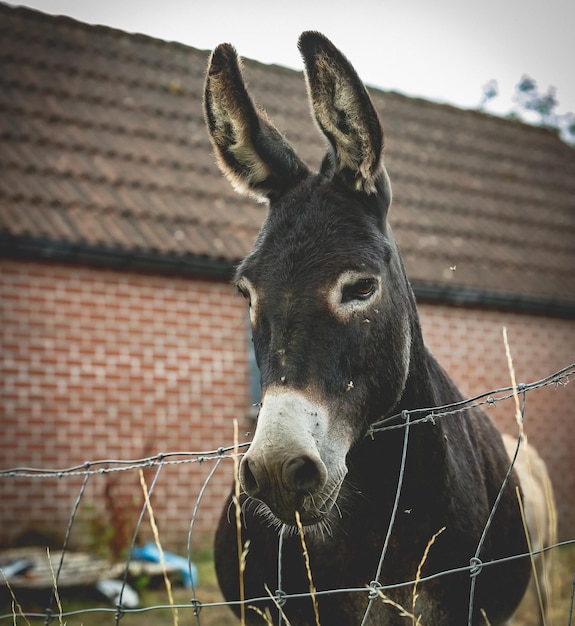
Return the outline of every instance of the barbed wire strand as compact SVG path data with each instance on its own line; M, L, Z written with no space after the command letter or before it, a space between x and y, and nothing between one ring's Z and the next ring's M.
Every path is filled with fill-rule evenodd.
M105 474L115 472L136 470L159 465L175 465L193 463L201 463L212 460L216 460L221 457L233 459L235 455L224 453L240 448L247 448L251 442L245 442L234 446L222 447L217 450L205 451L185 451L162 453L140 459L125 460L121 459L111 459L88 461L78 465L63 469L54 469L27 467L18 467L0 470L0 478L7 477L42 478L61 478L69 476L82 476L88 473L93 474ZM185 457L192 457L171 461L165 459L176 456ZM105 466L98 469L91 468L101 465Z
M372 437L375 433L398 428L404 428L405 424L400 420L406 412L411 416L415 416L424 413L424 417L413 419L411 425L422 423L445 417L487 405L494 406L499 402L510 399L514 397L513 386L497 389L446 405L408 410L378 420L371 425L366 435ZM542 379L528 384L520 383L516 386L519 392L530 391L552 385L559 386L565 386L569 381L569 377L575 375L575 362ZM498 394L508 394L499 397Z

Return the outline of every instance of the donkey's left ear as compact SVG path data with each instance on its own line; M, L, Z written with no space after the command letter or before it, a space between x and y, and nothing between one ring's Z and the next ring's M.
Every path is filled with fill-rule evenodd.
M382 162L382 154L384 138L380 120L367 91L351 64L341 52L322 34L309 31L302 34L299 41L299 48L305 63L307 84L313 112L319 127L329 141L334 152L336 173L353 189L371 194L383 185L389 193L389 184Z
M204 110L209 133L220 168L238 191L249 194L260 200L271 199L280 196L309 172L290 145L269 120L263 111L257 109L249 95L242 75L240 61L233 46L221 43L213 52L209 61L204 94Z

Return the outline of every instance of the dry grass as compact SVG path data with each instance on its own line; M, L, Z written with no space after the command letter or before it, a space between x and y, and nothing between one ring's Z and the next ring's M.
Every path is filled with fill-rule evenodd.
M554 590L550 625L561 626L568 624L571 588L575 569L575 545L555 550L553 576ZM63 623L70 626L113 626L115 622L113 608L92 596L70 599L63 589L61 593L64 613L73 610L80 610L92 608L108 609L109 612L92 612L63 618ZM197 598L204 604L223 601L217 585L213 564L208 554L196 561L199 572L200 583L197 592ZM122 626L173 626L173 612L168 608L161 610L155 609L151 611L137 614L126 614L120 622ZM199 626L237 626L240 622L226 606L211 607L207 606L201 610ZM194 617L190 602L192 591L178 587L173 587L173 603L190 606L179 610L182 622L195 626L198 623ZM536 597L528 595L523 601L514 626L537 626ZM27 597L18 590L14 591L23 611L42 611L47 601L46 589L41 597ZM169 600L165 589L144 591L141 596L143 606L169 605ZM11 597L6 597L0 607L0 614L12 614ZM3 620L0 624L24 626L28 623L21 616L14 619ZM42 624L42 619L29 619L30 624Z
M553 550L553 565L551 575L553 589L549 626L562 626L568 624L571 590L575 573L575 546L569 546ZM533 593L528 593L520 606L514 626L538 626L537 596Z

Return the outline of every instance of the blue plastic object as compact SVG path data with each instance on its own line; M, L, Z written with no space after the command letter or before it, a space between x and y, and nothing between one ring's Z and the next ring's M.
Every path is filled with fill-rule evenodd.
M189 588L198 584L198 576L196 566L185 558L169 552L163 551L164 562L168 565L172 565L181 571L184 585ZM156 563L160 563L160 553L155 543L148 543L143 546L134 548L131 555L133 560L149 561Z

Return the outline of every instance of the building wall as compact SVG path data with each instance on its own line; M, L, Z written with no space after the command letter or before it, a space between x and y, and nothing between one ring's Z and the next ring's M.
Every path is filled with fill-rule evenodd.
M213 282L47 264L4 261L0 262L0 355L2 446L0 468L22 467L65 468L99 459L138 459L162 452L211 450L233 443L233 418L245 423L248 410L247 344L245 303L226 282ZM10 542L24 530L33 529L62 536L83 480L79 477L59 479L0 479L0 542ZM73 529L72 541L103 539L119 548L131 533L142 503L142 490L137 470L95 475L89 479ZM193 509L204 480L213 466L212 462L164 466L151 499L163 541L169 546L185 544ZM194 537L210 535L232 478L231 464L225 461L210 482L194 528ZM141 537L150 538L150 524L145 520ZM155 471L151 468L144 472L149 486Z
M0 264L0 415L3 447L0 469L19 467L66 468L99 459L138 459L162 452L215 450L234 443L233 418L239 420L239 440L245 440L250 427L245 303L227 283L177 278L51 264L3 260ZM472 395L510 384L501 328L507 326L518 382L532 382L574 361L574 323L529 316L423 304L420 308L426 342L464 392ZM118 552L128 545L142 504L142 488L137 470L93 474L83 486L83 475L39 478L0 478L0 544L12 544L28 530L62 538L76 499L83 490L71 535L72 545L95 544ZM219 465L205 490L196 518L193 509L214 461L168 464L162 467L152 497L152 504L164 547L183 549L193 517L193 542L196 546L211 537L234 471L228 458ZM527 396L526 431L549 465L556 489L563 538L575 538L574 385L531 392ZM502 429L514 431L513 404L506 402L488 410ZM151 540L150 524L146 515L139 540ZM154 479L156 468L147 468L142 475L149 486Z
M468 397L511 385L502 329L506 328L508 341L517 383L529 383L540 380L575 361L575 324L571 321L529 315L425 304L419 304L422 327L427 345L462 391ZM559 535L564 539L575 538L575 388L573 381L562 385L554 385L528 392L526 396L524 429L530 442L535 446L547 465L554 487L559 517ZM501 430L513 434L517 433L514 401L510 400L485 409Z

